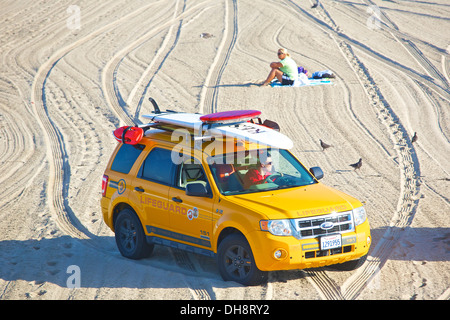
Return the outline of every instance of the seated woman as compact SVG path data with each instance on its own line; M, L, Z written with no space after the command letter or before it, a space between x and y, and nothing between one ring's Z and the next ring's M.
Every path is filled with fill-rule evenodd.
M267 78L260 86L266 86L270 84L272 80L276 77L282 85L292 85L298 77L298 68L296 63L290 56L286 49L280 48L278 51L278 56L281 60L278 62L273 62L270 64L271 70Z
M260 154L260 161L257 168L249 169L244 178L244 188L247 189L252 185L264 183L266 178L272 174L272 160L269 154Z

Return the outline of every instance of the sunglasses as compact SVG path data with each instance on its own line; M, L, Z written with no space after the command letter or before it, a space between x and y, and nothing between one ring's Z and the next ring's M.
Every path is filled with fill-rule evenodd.
M285 54L283 52L279 52L276 54L280 55Z

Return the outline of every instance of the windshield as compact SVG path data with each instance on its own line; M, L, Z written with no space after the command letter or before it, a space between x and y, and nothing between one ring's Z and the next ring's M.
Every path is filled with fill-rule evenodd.
M232 195L294 187L304 186L316 183L313 177L292 155L289 151L280 149L258 149L260 150L244 151L208 157L208 163L217 185L221 193L225 195Z

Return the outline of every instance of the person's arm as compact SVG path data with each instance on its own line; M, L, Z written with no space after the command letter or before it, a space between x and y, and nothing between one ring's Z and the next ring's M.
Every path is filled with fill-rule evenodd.
M283 65L283 64L279 62L272 62L270 65L271 68L278 68L278 69L284 66Z

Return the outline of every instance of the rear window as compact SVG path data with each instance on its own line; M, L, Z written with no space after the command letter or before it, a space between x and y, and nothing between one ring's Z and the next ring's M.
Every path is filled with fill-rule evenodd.
M162 183L166 185L172 185L174 175L176 166L173 162L171 158L171 151L166 149L154 148L149 154L146 159L143 163L138 174L138 177L144 179L157 182Z
M126 174L128 174L136 160L139 156L145 147L144 145L133 145L123 144L116 155L111 167L111 170Z

